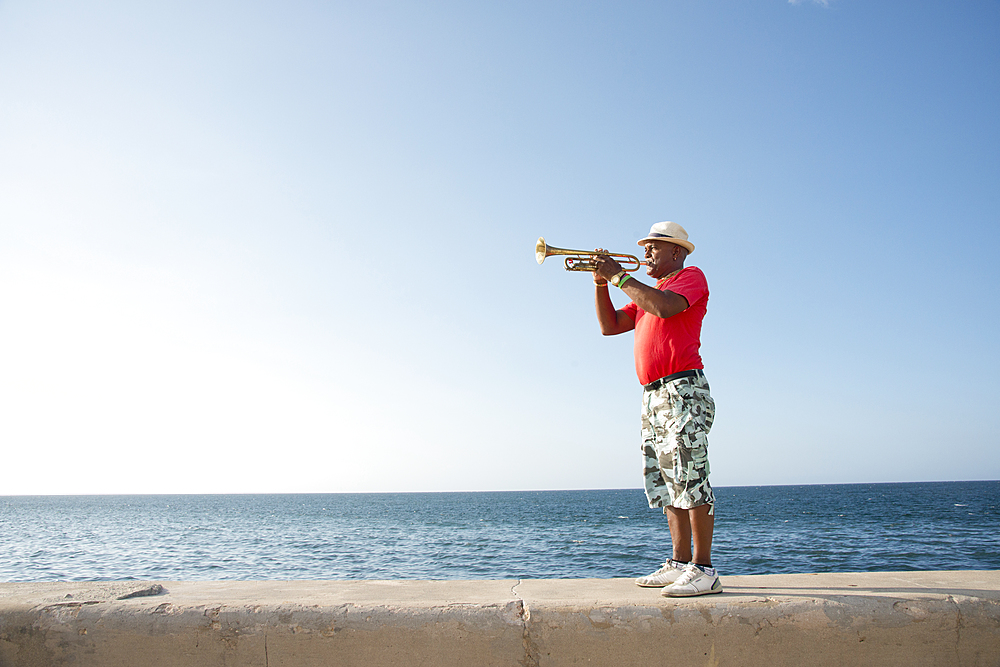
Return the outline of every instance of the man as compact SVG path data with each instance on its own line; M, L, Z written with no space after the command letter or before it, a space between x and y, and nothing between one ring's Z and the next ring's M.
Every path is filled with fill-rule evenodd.
M715 409L699 353L701 328L709 295L707 281L699 268L683 266L694 247L683 227L673 222L654 223L648 236L637 243L645 248L646 274L658 281L653 288L628 275L614 259L606 255L597 257L595 274L597 318L603 335L615 335L635 330L634 352L637 375L644 386L642 420L642 449L645 462L645 490L650 507L661 507L667 516L672 544L672 555L658 571L636 580L638 586L663 588L662 595L670 597L691 596L722 592L722 587L711 559L715 498L708 478L707 435L713 423ZM616 311L609 295L608 282L622 290L633 301L624 308Z

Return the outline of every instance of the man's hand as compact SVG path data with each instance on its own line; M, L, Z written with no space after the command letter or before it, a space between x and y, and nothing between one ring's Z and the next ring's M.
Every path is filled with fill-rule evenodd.
M613 258L605 254L600 254L594 258L596 264L595 277L595 281L599 280L608 281L614 276L623 270L621 265ZM606 253L606 250L599 248L594 251L600 253Z

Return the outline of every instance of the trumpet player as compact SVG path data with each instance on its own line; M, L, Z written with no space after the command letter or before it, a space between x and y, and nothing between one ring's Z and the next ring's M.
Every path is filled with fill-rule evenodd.
M638 244L645 249L646 274L657 282L652 287L627 274L618 262L598 249L595 261L596 312L602 335L617 335L634 330L635 369L643 389L641 425L645 491L650 508L662 507L667 517L673 551L659 570L635 580L638 586L663 588L661 594L670 597L694 596L722 592L722 587L711 559L715 498L709 481L708 434L713 423L715 409L699 351L701 330L710 292L703 272L695 266L685 267L685 260L695 249L682 225L671 222L658 222ZM609 294L610 285L623 291L632 302L616 311Z

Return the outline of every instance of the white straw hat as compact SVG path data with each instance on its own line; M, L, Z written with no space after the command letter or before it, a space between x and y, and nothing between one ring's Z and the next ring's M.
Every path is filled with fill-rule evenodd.
M689 253L693 253L695 245L688 241L688 234L682 226L673 222L659 222L652 225L648 236L638 241L638 245L643 246L646 242L659 240L676 244L686 249Z

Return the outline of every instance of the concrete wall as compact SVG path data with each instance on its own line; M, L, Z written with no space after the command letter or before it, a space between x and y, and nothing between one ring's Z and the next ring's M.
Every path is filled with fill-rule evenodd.
M657 589L639 589L629 580L417 581L153 582L0 584L0 667L109 666L251 666L274 667L415 665L454 666L642 665L646 666L923 665L1000 666L1000 572L913 572L723 577L724 594L679 600L661 598Z

